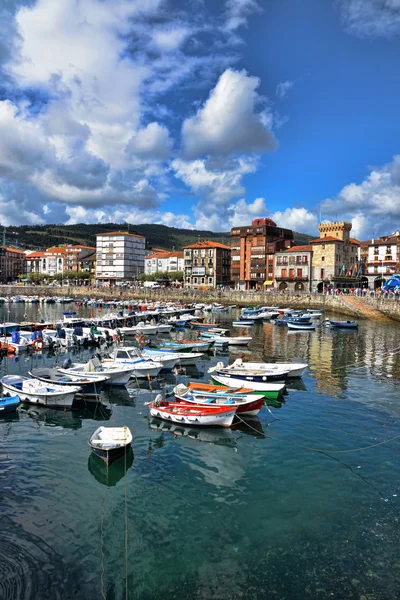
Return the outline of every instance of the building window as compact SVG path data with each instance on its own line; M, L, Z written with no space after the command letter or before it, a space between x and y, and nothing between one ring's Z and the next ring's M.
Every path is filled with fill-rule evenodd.
M287 270L286 269L282 269L281 271L281 275L282 277L286 277L287 273Z
M296 271L292 268L290 269L289 270L289 275L290 277L294 277L294 272Z
M193 281L195 285L196 283L197 285L197 280L198 282L197 277L194 277Z
M323 279L324 279L325 275L325 269L321 268L320 273L320 278Z
M213 283L213 278L211 277L208 278L208 283L211 284Z
M201 283L204 284L205 283L205 279L203 276L201 279Z
M302 277L302 269L297 269L297 275L298 277Z
M323 255L321 258L322 263L323 262L325 261L325 257Z
M325 249L325 244L322 244L322 249ZM326 238L326 235L325 236Z

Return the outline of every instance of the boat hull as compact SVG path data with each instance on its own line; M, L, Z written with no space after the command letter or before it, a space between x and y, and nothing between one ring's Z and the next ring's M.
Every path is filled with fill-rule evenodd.
M203 414L193 406L179 407L178 403L173 403L166 406L155 406L149 405L149 410L152 417L175 423L180 425L199 426L206 426L231 427L236 412L235 408L217 412L207 407L207 411L202 407Z
M232 387L236 385L238 387L245 384L247 387L252 389L255 393L260 392L265 396L272 399L277 399L285 388L285 384L267 383L269 382L262 383L254 382L246 380L246 381L241 380L228 376L221 376L216 374L212 374L212 379L215 383Z

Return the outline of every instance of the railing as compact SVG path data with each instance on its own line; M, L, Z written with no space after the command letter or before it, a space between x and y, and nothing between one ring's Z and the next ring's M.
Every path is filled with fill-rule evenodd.
M290 281L288 282L295 281L309 281L309 278L305 276L276 276L275 279L277 281Z

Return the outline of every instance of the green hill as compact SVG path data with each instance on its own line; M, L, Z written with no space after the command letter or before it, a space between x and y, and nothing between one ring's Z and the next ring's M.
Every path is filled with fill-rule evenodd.
M96 234L104 232L117 231L127 231L145 236L147 248L157 247L169 250L180 250L185 246L201 240L209 239L230 245L230 236L228 232L216 232L197 230L182 229L155 224L130 225L124 224L85 224L81 223L74 225L57 225L53 224L32 226L26 225L15 227L5 227L6 245L17 245L22 249L43 249L64 244L78 244L96 246ZM294 232L295 244L306 244L313 236ZM0 226L2 230L5 228Z

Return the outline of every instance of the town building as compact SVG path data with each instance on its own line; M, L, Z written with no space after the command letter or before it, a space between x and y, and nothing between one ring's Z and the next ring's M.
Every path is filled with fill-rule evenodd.
M322 292L326 287L341 288L347 288L360 287L363 282L361 275L359 274L360 268L358 256L359 241L349 236L353 225L349 222L335 222L333 223L321 223L319 226L320 237L310 241L313 250L312 265L312 289Z
M230 285L231 255L231 248L223 244L216 242L206 240L184 247L184 257L185 285L188 287L209 287L207 288Z
M93 247L81 245L71 245L69 246L62 246L49 248L45 251L34 251L26 255L27 267L27 274L34 273L41 273L51 278L59 274L63 274L77 272L81 270L80 265L81 258L94 253L96 249Z
M295 246L283 251L279 251L275 253L274 284L275 289L282 291L286 290L292 292L311 291L311 280L313 247L310 245L304 245L302 246Z
M184 255L183 251L171 251L159 250L145 257L145 275L153 275L158 272L169 272L184 271Z
M261 289L265 286L272 286L274 279L274 256L276 252L285 250L294 245L292 231L280 227L270 218L258 218L253 220L251 226L235 227L231 228L231 277L236 289Z
M400 230L389 235L382 236L378 239L372 239L360 242L359 255L359 259L363 275L367 278L369 286L374 289L381 287L386 279L395 273L400 273Z
M85 271L88 273L88 278L94 278L96 274L96 250L82 249L78 256L78 270L82 272Z
M117 283L127 281L136 280L140 274L144 272L145 252L145 237L135 234L117 231L115 232L101 233L96 236L96 278L98 282L111 286Z
M25 278L26 272L26 256L25 252L17 249L5 246L0 246L0 279L1 283L8 283L18 281L22 278Z

